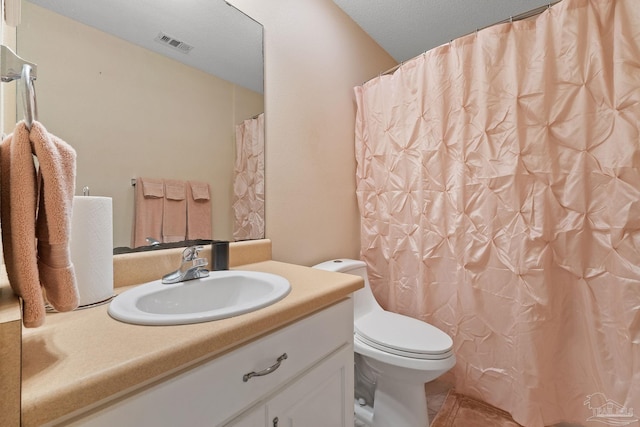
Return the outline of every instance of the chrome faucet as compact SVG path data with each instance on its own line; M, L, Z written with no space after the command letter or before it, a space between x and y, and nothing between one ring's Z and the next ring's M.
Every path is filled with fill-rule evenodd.
M207 259L198 257L198 252L204 248L201 246L192 246L184 249L182 256L182 262L179 269L162 277L162 283L167 284L172 284L185 281L206 277L209 275L209 271L204 268L208 263Z

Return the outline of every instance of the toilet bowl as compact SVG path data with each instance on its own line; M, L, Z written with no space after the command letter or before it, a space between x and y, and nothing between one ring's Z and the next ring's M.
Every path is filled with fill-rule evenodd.
M364 279L365 287L354 293L354 351L362 357L356 359L356 363L364 363L376 372L377 376L372 407L362 404L362 400L355 402L354 407L356 418L359 422L371 427L427 427L429 422L424 384L435 379L445 373L455 365L455 357L452 351L453 342L449 336L435 327L417 319L383 310L374 297L369 284L365 262L357 260L338 259L317 264L314 268L343 273L358 275Z

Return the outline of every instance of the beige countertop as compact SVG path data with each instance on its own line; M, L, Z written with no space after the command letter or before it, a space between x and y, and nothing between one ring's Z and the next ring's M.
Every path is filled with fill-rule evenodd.
M9 285L4 266L0 266L0 396L0 426L17 426L20 422L20 392L21 340L22 320L19 300L13 293Z
M282 300L264 309L232 318L190 325L166 326L141 326L123 323L112 319L107 312L108 305L70 312L48 314L45 325L35 329L24 329L22 333L22 426L40 425L119 396L206 359L220 354L341 300L363 286L360 277L334 273L273 261L265 261L235 267L242 270L262 271L281 275L289 280L292 286L291 293ZM128 288L117 288L118 293Z

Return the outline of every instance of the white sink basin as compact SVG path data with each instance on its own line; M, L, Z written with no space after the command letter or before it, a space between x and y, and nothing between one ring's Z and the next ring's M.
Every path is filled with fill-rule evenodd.
M145 325L172 325L198 323L226 318L254 311L272 304L284 298L291 291L290 283L283 277L267 273L249 271L228 270L210 272L209 277L171 284L162 284L160 280L149 282L128 290L115 297L110 304L108 311L113 318L124 322Z

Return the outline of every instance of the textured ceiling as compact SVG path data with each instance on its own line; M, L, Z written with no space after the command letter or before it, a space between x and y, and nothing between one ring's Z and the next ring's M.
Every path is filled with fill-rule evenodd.
M201 70L261 93L263 88L262 26L227 4L222 0L191 0L187 1L149 0L29 0L30 2L98 29ZM154 41L160 32L186 43L194 47L187 55Z
M131 42L258 92L263 93L262 26L227 4L222 0L194 0L184 1L156 0L28 0L36 4ZM547 4L550 0L332 0L399 63L460 36ZM195 47L187 55L171 49L154 41L161 32Z
M407 60L458 37L517 15L548 4L551 0L332 0L344 11L398 62Z

